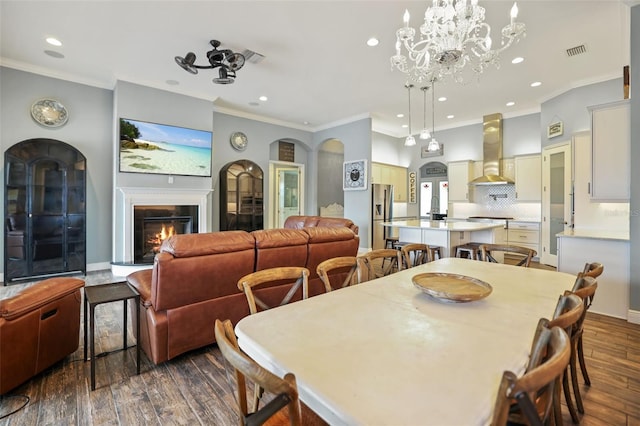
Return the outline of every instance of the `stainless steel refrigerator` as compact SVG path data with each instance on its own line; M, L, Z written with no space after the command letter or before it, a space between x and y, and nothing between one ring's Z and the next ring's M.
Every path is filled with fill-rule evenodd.
M385 240L392 230L392 229L381 225L384 222L391 221L393 217L393 185L379 184L372 184L372 220L371 233L372 249L378 249L385 248Z

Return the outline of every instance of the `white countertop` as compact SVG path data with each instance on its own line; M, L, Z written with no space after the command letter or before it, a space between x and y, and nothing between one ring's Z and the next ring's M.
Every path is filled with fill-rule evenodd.
M444 221L410 220L403 221L383 222L382 225L384 226L402 228L425 229L448 231L473 231L490 229L500 227L504 227L504 224L495 223L479 222L453 221L454 222Z
M592 230L580 230L575 229L566 231L556 234L557 237L580 238L597 239L610 240L629 241L629 232L621 231Z

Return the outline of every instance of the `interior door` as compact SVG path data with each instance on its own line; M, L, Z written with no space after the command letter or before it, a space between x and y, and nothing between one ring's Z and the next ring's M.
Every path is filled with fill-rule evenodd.
M284 227L284 222L289 216L301 214L300 203L300 172L298 168L293 169L278 169L277 177L278 193L278 227Z
M571 157L571 145L569 143L543 149L543 204L542 231L542 245L541 262L548 265L557 266L557 234L570 229L573 225L572 215L573 211L573 199Z

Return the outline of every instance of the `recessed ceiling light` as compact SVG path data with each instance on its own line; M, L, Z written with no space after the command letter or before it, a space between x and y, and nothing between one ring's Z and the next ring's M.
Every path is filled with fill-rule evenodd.
M397 114L396 117L399 118L403 118L404 116L404 114L400 113L401 114Z
M51 45L59 47L62 46L62 42L59 40L53 37L48 37L47 39L46 37L46 42L50 44Z
M515 102L511 101L510 101L506 103L506 106L511 107L509 106L514 106L515 104Z
M377 46L379 44L379 40L377 38L373 37L372 37L367 40L367 45L371 47Z
M438 101L443 102L447 100L447 98L443 96L444 97L440 97L439 96Z
M449 119L453 119L454 117L454 115L447 115L448 120Z
M542 83L538 81L531 83L531 85L529 86L533 87L537 87L541 86Z
M524 58L522 57L516 57L512 60L512 64L518 64L523 62L524 60Z
M177 85L179 85L179 81L175 80L168 80L167 79L166 84L174 86Z
M303 123L304 125L308 125L311 124L307 121L304 121Z
M264 96L260 96L259 99L259 100L264 102L268 100L268 97L263 95Z
M400 127L404 128L408 128L408 124L404 124Z
M54 58L60 59L65 57L62 53L50 50L45 50L44 52L45 54Z

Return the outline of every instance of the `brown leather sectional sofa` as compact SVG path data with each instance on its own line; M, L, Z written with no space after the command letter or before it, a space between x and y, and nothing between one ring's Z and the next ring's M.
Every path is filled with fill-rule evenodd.
M310 270L309 295L315 295L325 292L324 287L316 273L316 266L324 260L339 256L357 256L359 237L352 229L354 223L347 219L332 220L329 226L296 227L299 222L292 219L286 228L254 231L228 231L208 233L175 235L165 241L155 259L153 269L131 273L126 279L141 294L140 327L140 342L144 351L152 362L158 364L191 350L213 343L215 339L213 326L215 319L230 319L234 324L249 313L246 297L237 287L238 280L243 276L252 272L268 268L286 266L305 266ZM287 290L281 286L259 289L263 300L282 298ZM295 298L300 299L302 294L297 294Z

